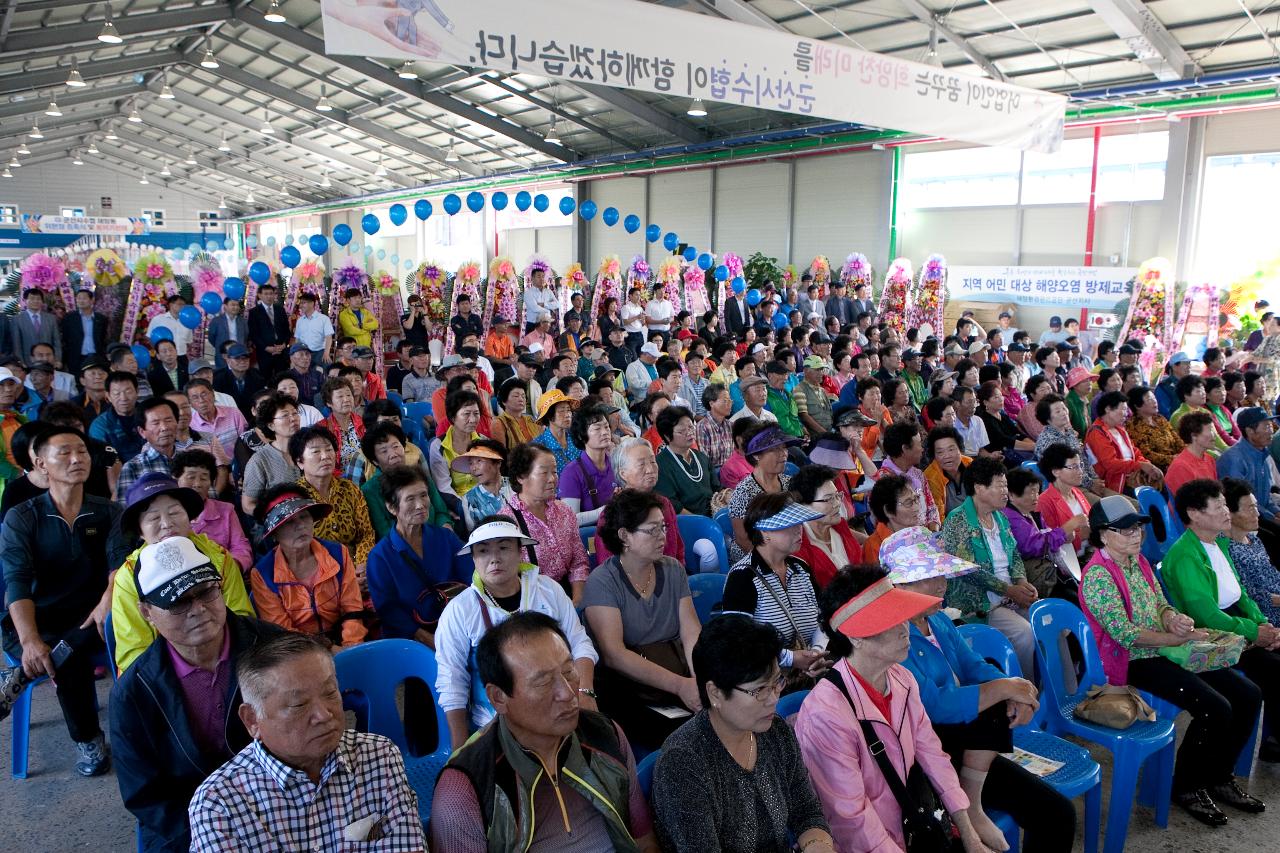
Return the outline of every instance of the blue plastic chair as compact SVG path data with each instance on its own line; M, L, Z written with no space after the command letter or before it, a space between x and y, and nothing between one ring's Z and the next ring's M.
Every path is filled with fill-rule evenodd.
M655 765L661 754L661 749L648 754L637 763L637 779L646 800L650 798Z
M700 539L709 540L715 548L719 564L716 573L727 573L730 567L728 561L728 552L721 527L712 519L705 516L693 515L678 515L677 521L680 534L685 544L685 564L687 572L694 573L701 570L693 546Z
M116 642L114 634L112 614L108 612L104 621L103 631L107 658L107 667L110 673L113 683L118 680L118 670L117 672L115 653Z
M11 772L14 779L28 779L30 723L32 696L35 687L49 679L42 676L33 682L21 693L11 709L12 729L12 767ZM5 652L4 657L7 667L16 667L22 665Z
M1097 849L1101 815L1101 769L1086 750L1040 729L1038 724L1047 708L1043 701L1031 724L1014 730L1014 744L1031 753L1065 763L1044 780L1064 796L1073 799L1083 795L1085 803L1085 853L1096 853ZM974 651L1011 677L1022 677L1021 669L1015 652L1009 640L996 629L984 624L973 623L959 626L958 630Z
M705 625L715 614L714 608L721 603L727 575L718 573L702 573L691 575L688 579L695 609L701 623Z
M1139 775L1146 763L1148 773L1156 773L1153 802L1157 826L1168 827L1172 776L1159 753L1166 750L1172 753L1175 736L1173 723L1167 720L1139 721L1123 731L1098 725L1076 718L1072 712L1091 687L1106 683L1099 652L1088 623L1078 607L1062 599L1044 599L1034 603L1029 613L1042 680L1040 727L1055 735L1077 737L1099 744L1112 752L1114 759L1106 832L1103 847L1104 853L1122 853ZM1084 654L1084 671L1077 691L1069 694L1063 684L1059 640L1063 630L1074 634Z
M586 527L580 527L579 532L580 538L587 553L589 567L593 569L598 565L598 556L594 550L594 541L597 531L597 527L593 525Z
M1040 469L1037 461L1031 460L1022 462L1019 467L1025 470L1031 471L1040 480L1042 489L1048 488L1050 484Z
M713 515L713 519L721 529L727 542L732 539L734 535L732 521L731 517L727 508L722 508Z
M810 692L809 690L801 690L780 697L777 702L775 709L775 713L780 717L790 722L792 717L798 713L803 702Z
M799 473L799 467L795 464L791 462L786 462L784 469L784 474L789 478L794 476Z
M1134 494L1143 513L1151 518L1144 531L1142 554L1154 568L1159 564L1175 540L1184 532L1181 524L1176 515L1170 512L1168 502L1162 493L1150 487L1142 486L1136 489Z
M345 708L356 711L357 729L383 735L393 740L402 752L409 781L417 796L420 817L425 824L428 820L436 778L450 757L451 745L448 724L435 689L437 666L434 652L423 644L401 639L386 639L366 643L341 651L334 659ZM435 740L433 749L426 753L411 743L397 705L397 687L409 679L419 679L429 689L435 714Z
M400 409L402 416L406 413L404 400L399 393L392 391L387 391L387 399L395 404Z
M415 402L405 404L404 409L404 416L421 425L423 417L432 417L432 407L430 402Z

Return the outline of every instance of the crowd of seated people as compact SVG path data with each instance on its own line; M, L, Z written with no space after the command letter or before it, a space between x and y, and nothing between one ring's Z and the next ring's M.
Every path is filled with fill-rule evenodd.
M261 346L228 309L215 367L161 339L147 371L128 347L91 341L75 361L79 394L58 393L59 353L46 342L0 360L0 550L7 609L0 636L13 665L0 675L0 716L36 676L52 675L80 775L115 773L144 850L337 847L339 838L406 850L501 848L617 850L900 850L903 810L879 757L930 787L965 853L1008 849L988 810L1010 814L1033 850L1070 850L1075 808L1044 781L1002 756L1040 701L1030 610L1043 597L1077 602L1093 627L1111 683L1137 685L1192 714L1173 772L1174 802L1210 827L1263 807L1230 773L1264 702L1270 719L1280 702L1280 483L1275 482L1274 317L1253 352L1206 351L1203 375L1180 352L1153 386L1143 382L1138 340L1084 352L1071 320L1035 338L1005 316L988 332L967 315L941 340L876 317L866 288L804 286L807 312L784 290L754 309L731 294L723 330L714 311L698 319L638 290L589 317L579 305L557 337L548 282L526 288L522 318L496 318L487 336L460 302L455 352L436 360L413 303L382 372L371 346L379 315L358 291L348 292L336 335L307 299L289 338ZM388 739L345 730L334 654L392 637L430 648L438 667L428 692L405 692L406 704L438 703L449 728L436 736L453 750L423 827L402 758ZM1211 633L1239 634L1248 646L1228 671L1192 672L1164 652ZM952 619L984 622L1008 638L1025 678L1008 677L969 650ZM1184 528L1155 567L1141 553L1148 519L1134 495L1153 488ZM95 662L111 641L110 747L95 710ZM695 573L722 574L723 596L709 616L695 607ZM248 313L250 331L283 316L268 286ZM321 810L270 793L291 780L308 785ZM809 691L792 722L773 713L781 695ZM650 793L635 758L659 751ZM1280 743L1268 733L1258 755L1280 761Z

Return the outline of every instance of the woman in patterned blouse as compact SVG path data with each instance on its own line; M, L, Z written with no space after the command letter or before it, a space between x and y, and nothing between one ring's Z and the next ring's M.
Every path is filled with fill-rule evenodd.
M581 455L581 449L574 444L569 433L574 409L578 407L578 402L559 390L552 390L543 394L538 403L538 422L546 427L533 441L553 454L556 462L557 474L562 473L567 465Z
M374 531L363 496L359 488L349 480L334 476L333 469L338 452L337 440L326 427L318 426L300 430L289 441L290 456L303 474L298 483L312 499L332 505L333 511L315 526L315 537L347 545L363 588L367 558L375 543Z
M1130 438L1145 457L1163 471L1167 471L1174 458L1184 449L1185 445L1169 421L1160 414L1158 403L1154 393L1149 387L1139 386L1128 391L1129 404L1134 416L1126 423Z
M501 514L513 517L522 531L539 543L530 547L533 552L529 561L537 565L540 573L553 579L569 590L576 607L580 605L583 589L590 570L586 551L580 536L575 512L557 498L558 477L555 458L549 449L537 444L520 445L512 451L507 460L509 482L514 493L501 510Z
M1239 574L1246 591L1272 625L1280 627L1280 571L1272 563L1258 536L1259 518L1258 502L1250 484L1240 479L1228 477L1222 480L1222 489L1231 515L1230 556ZM1280 747L1274 753L1280 758Z

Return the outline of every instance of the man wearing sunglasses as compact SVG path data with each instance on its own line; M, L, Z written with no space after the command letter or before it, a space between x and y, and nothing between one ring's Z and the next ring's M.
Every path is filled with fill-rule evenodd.
M136 577L141 613L160 634L115 684L110 705L110 727L116 771L123 802L139 822L141 850L185 852L191 846L187 804L205 778L249 743L250 738L236 711L242 702L235 666L241 654L261 640L284 632L274 625L229 611L222 594L220 572L186 536L173 536L141 549Z

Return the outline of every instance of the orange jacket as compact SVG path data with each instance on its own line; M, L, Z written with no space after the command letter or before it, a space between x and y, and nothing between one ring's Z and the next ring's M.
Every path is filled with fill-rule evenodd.
M340 567L320 540L312 540L311 551L318 565L309 586L299 580L290 568L278 547L259 560L251 574L251 587L255 606L260 618L290 630L308 634L320 634L332 629L343 614L362 612L363 604L356 569L345 546L340 546L344 566ZM349 619L342 624L342 646L348 647L364 642L368 630L359 619ZM275 590L270 587L261 574L267 570L272 573ZM340 583L338 577L340 568L342 576Z
M948 480L946 475L935 460L923 470L924 478L928 484L941 518L945 521L947 513L946 508L946 497L945 492ZM972 458L962 455L960 465L961 471L972 462Z
M1095 420L1086 433L1085 443L1096 459L1094 469L1097 475L1102 477L1107 488L1119 492L1123 491L1127 475L1139 469L1141 465L1149 462L1130 437L1124 427L1119 428L1120 435L1130 452L1131 459L1125 459L1114 436L1099 420Z

